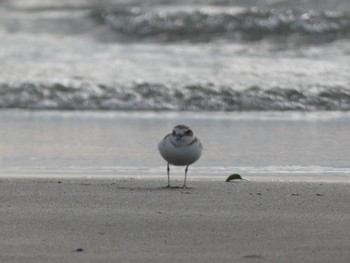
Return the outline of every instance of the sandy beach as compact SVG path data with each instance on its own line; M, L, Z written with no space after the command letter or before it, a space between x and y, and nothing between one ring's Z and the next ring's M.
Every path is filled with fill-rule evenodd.
M231 183L207 181L188 181L192 189L164 189L165 180L110 179L24 178L1 178L0 183L0 223L0 262L181 262L350 262L350 184L311 182L258 182L248 181Z

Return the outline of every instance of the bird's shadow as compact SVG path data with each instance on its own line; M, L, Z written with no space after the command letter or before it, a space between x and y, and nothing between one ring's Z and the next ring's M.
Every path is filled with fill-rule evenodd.
M191 187L185 187L185 188L180 186L176 186L166 187L168 186L162 187L126 187L120 186L122 187L117 187L115 188L121 190L138 191L181 191L179 192L184 191L193 190L193 188Z
M165 186L166 187L117 187L117 189L132 190L138 190L143 191L141 190L150 191L175 191L188 190L192 190L193 188L194 187L189 187L173 186L169 187Z
M189 187L185 186L187 187L179 186L164 186L166 187L161 187L161 189L177 190L179 189L182 190L186 190L193 189L193 187Z
M148 186L136 186L118 185L117 183L113 182L114 183L104 183L100 185L108 188L112 188L120 190L137 191L172 191L179 190L177 191L186 190L192 190L193 188L194 187L172 186L162 186L158 187ZM95 184L89 183L81 183L78 185L88 187L88 186L92 186Z

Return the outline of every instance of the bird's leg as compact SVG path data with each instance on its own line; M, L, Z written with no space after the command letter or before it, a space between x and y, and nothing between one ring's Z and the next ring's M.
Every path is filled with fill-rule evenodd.
M182 188L187 188L186 183L188 169L189 165L187 165L185 169L185 174L184 183Z
M167 163L167 169L168 183L167 188L168 188L172 187L170 185L170 170L169 163Z

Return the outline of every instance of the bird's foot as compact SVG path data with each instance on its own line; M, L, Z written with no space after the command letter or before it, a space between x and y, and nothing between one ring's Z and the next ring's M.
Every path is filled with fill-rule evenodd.
M185 189L193 189L193 187L189 187L185 185L184 185L180 188Z

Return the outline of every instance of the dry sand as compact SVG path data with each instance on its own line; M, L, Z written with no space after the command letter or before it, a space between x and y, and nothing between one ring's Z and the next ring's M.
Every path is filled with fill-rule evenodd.
M246 182L232 183L201 181L188 182L194 189L164 189L165 180L151 180L73 179L13 179L1 178L0 183L0 262L155 262L333 262L350 262L350 184L315 183L305 182Z

